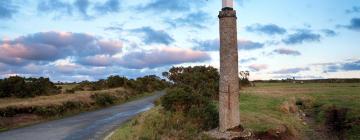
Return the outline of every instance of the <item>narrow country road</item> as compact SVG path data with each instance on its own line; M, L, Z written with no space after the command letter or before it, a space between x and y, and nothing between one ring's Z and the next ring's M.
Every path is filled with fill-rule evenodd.
M164 92L157 92L155 95L147 97L134 101L104 109L92 112L85 113L75 116L53 121L43 123L27 127L12 130L0 133L0 140L100 140L123 123L140 113L146 111L150 109L154 106L153 102L164 94Z

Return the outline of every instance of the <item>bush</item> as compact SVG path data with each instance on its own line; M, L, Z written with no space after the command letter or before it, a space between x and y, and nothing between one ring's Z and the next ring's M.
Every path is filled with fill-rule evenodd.
M96 93L92 95L91 94L91 98L94 100L96 104L102 106L106 106L114 104L116 99L118 99L115 96L108 93Z
M201 129L207 130L210 129L214 128L218 126L218 112L215 105L210 101L212 101L210 98L196 94L181 88L172 88L167 91L168 94L162 97L161 99L161 103L165 110L173 112L180 112L184 113L186 117L187 117Z
M74 94L75 92L75 90L73 89L66 89L65 92L67 94Z
M0 80L0 98L3 97L10 97L12 96L22 98L39 96L44 95L58 94L61 92L59 87L56 87L54 83L53 83L47 78L39 77L41 78L25 78L17 76L6 78L4 80Z
M115 76L111 76L104 80L94 81L96 82L84 81L80 82L77 86L73 88L73 90L77 90L84 91L82 90L89 91L93 91L106 89L111 88L123 87L133 89L136 94L138 94L146 92L152 92L157 90L161 90L167 87L169 85L166 81L155 75L148 75L150 76L146 76L135 79L137 80L132 79L128 79L125 77Z
M174 86L184 88L189 88L193 90L197 93L210 98L213 99L217 100L218 98L219 86L219 74L216 68L203 66L197 66L193 67L174 67L169 70L169 72L164 72L162 76L166 77L174 83L173 87Z

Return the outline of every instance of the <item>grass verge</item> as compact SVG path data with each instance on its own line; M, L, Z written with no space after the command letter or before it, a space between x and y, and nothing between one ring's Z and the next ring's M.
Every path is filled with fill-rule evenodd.
M276 133L285 127L294 138L301 139L323 139L321 134L314 131L315 127L320 126L324 126L327 119L326 112L332 105L338 108L344 108L349 109L345 119L353 126L345 130L345 139L355 140L360 138L360 125L357 120L360 118L360 83L309 83L303 84L281 83L257 83L255 87L246 88L241 91L240 102L241 122L244 127L252 130L257 133ZM116 131L111 138L111 140L136 139L165 139L169 138L176 139L210 139L190 125L183 119L181 114L171 116L162 110L160 106L148 112L147 112L132 120ZM310 124L303 118L309 115L315 120L315 124ZM302 114L301 109L307 112Z

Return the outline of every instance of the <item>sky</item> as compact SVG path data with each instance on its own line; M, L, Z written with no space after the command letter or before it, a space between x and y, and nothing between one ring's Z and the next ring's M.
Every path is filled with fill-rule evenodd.
M174 66L187 66L204 65L219 68L219 25L217 16L221 7L221 0L54 0L0 0L0 79L16 75L27 77L49 77L53 81L69 81L96 80L105 78L111 75L119 75L134 78L146 75L158 75ZM235 0L235 9L237 13L239 64L239 71L250 71L250 80L282 79L294 77L298 79L347 78L360 78L360 0L354 0Z

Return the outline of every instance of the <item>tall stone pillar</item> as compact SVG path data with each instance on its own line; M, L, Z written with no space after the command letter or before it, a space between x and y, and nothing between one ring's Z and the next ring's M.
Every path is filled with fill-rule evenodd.
M239 98L239 88L238 65L238 60L237 37L237 26L236 19L237 21L236 12L232 7L232 0L223 0L223 7L219 14L220 26L220 69L219 102L219 115L220 119L219 124L220 125L219 130L223 132L235 127L240 126ZM227 7L226 4L229 4L230 3L231 7Z

